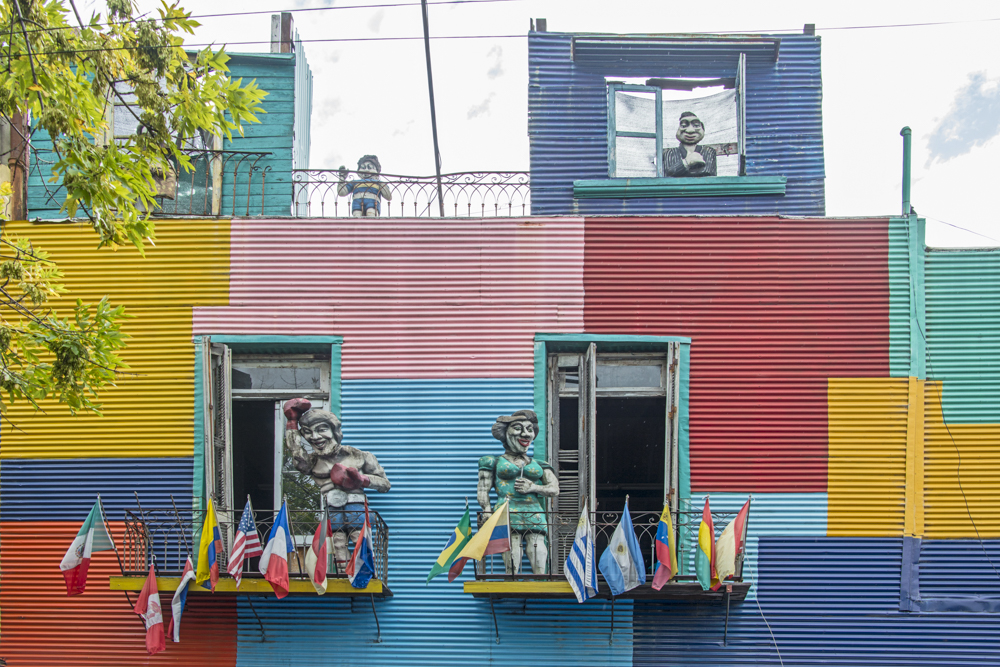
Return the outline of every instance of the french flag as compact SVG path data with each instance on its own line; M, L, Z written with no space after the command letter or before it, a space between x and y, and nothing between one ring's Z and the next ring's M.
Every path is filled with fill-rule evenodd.
M288 554L294 550L294 543L290 534L287 512L287 503L283 504L270 531L267 544L260 559L259 570L266 580L271 584L276 596L280 599L288 595L289 583Z
M365 505L365 519L363 529L356 542L352 556L349 560L346 569L346 574L353 588L366 588L369 582L375 574L374 569L373 539L369 521L367 499Z
M175 643L180 641L180 624L188 592L188 586L191 581L195 579L195 573L191 558L192 557L188 556L180 583L175 592L171 604L172 616L167 633Z

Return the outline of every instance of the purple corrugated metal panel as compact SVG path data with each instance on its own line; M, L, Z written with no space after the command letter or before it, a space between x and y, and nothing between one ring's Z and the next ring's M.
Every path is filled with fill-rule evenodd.
M572 34L534 32L529 35L529 136L531 151L532 214L638 215L761 214L824 215L825 209L825 175L822 127L822 90L819 37L801 35L780 35L780 54L777 62L749 59L746 72L747 175L788 177L785 196L757 195L746 197L697 197L650 199L573 199L573 180L608 178L607 93L605 77L734 77L741 50L738 38L708 57L668 53L654 45L630 45L626 53L615 47L591 47L586 58L574 58Z
M288 220L234 220L232 226L230 306L194 309L194 333L225 334L343 334L343 378L531 377L533 373L533 335L539 331L578 332L583 328L583 220L578 218L532 218L488 219L368 219L296 220L293 235L289 235ZM276 243L274 239L294 239L292 243Z

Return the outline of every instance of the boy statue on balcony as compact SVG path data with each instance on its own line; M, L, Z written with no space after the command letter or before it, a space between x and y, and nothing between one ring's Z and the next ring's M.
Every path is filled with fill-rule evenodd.
M380 181L381 166L376 155L365 155L359 160L357 170L358 180L347 181L349 172L343 164L339 169L339 177L338 196L352 195L351 210L353 217L376 217L380 215L380 205L381 199L391 200L392 196L388 186Z
M548 530L545 509L545 499L559 496L559 482L552 468L547 462L528 457L527 450L537 435L538 423L536 413L530 410L520 410L509 416L499 416L492 428L492 435L504 445L505 453L500 456L483 456L479 461L479 478L477 490L477 499L486 518L491 514L490 491L495 487L499 504L506 498L509 502L510 552L503 554L507 574L517 574L520 570L523 542L534 574L548 574L548 548L546 537Z
M329 510L334 554L339 572L343 572L348 558L348 541L357 543L364 521L365 487L386 493L391 487L384 470L372 453L341 444L343 438L340 420L329 411L312 407L308 399L296 398L286 402L283 407L287 420L284 441L296 469L310 476L320 489Z

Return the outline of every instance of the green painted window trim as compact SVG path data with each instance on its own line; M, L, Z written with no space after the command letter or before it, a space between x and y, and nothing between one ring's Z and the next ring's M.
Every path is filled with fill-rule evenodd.
M233 335L208 335L213 342L225 344L237 353L270 354L331 354L331 412L339 416L342 412L342 336ZM194 435L193 476L193 510L202 510L205 505L205 470L204 415L205 399L202 352L203 336L195 336L193 340L195 347ZM200 526L196 529L200 536ZM197 544L197 534L194 539Z
M689 384L690 354L691 338L676 336L623 335L575 333L569 334L537 333L534 339L534 409L539 418L539 432L535 442L534 457L544 460L548 459L547 431L547 355L551 352L583 352L591 342L597 343L597 349L602 352L653 352L665 350L670 343L680 343L680 356L678 410L679 508L689 509L691 496L690 477Z
M785 195L787 178L783 176L724 176L722 177L676 178L643 178L574 180L574 197L578 199L620 199L719 196Z

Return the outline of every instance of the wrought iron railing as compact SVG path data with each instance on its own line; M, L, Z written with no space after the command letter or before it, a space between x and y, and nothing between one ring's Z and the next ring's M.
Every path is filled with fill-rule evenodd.
M530 215L529 172L462 172L441 175L441 198L445 217L505 217ZM355 208L370 209L367 205L353 204L349 184L362 181L364 177L353 171L321 170L293 170L293 216L298 217L351 217ZM441 217L436 176L412 176L389 174L381 174L378 178L378 186L384 188L392 198L380 197L377 213L381 217Z
M547 541L555 548L550 548L549 574L537 575L530 572L525 556L519 575L507 575L501 555L487 556L476 570L476 579L564 580L563 566L575 535L579 515L547 512L544 520ZM681 573L673 578L674 582L691 582L696 580L693 563L702 511L675 511L672 517L678 561L681 565ZM661 513L632 511L630 515L649 579L656 570L655 539ZM595 541L595 558L600 559L621 519L622 512L590 512L590 519ZM737 512L716 512L712 511L716 540L728 523L735 518ZM736 555L735 574L728 582L741 582L745 547ZM510 512L511 532L515 532L518 512ZM480 512L478 516L478 525L484 525L487 516Z
M122 568L124 576L144 576L155 556L158 576L181 576L187 555L195 556L199 545L194 541L204 522L204 510L145 509L141 512L126 510ZM322 513L314 510L292 509L288 511L290 532L295 543L294 551L288 554L290 578L309 579L304 560ZM388 527L377 511L368 510L372 533L376 577L386 584L388 575ZM227 576L228 557L243 510L216 512L223 541L223 553L219 555L220 576ZM269 510L254 510L254 518L263 548L277 512ZM348 525L361 526L364 512L347 511L334 519ZM242 567L243 576L259 577L258 566L259 558L244 559ZM330 553L328 577L347 577L343 570Z

